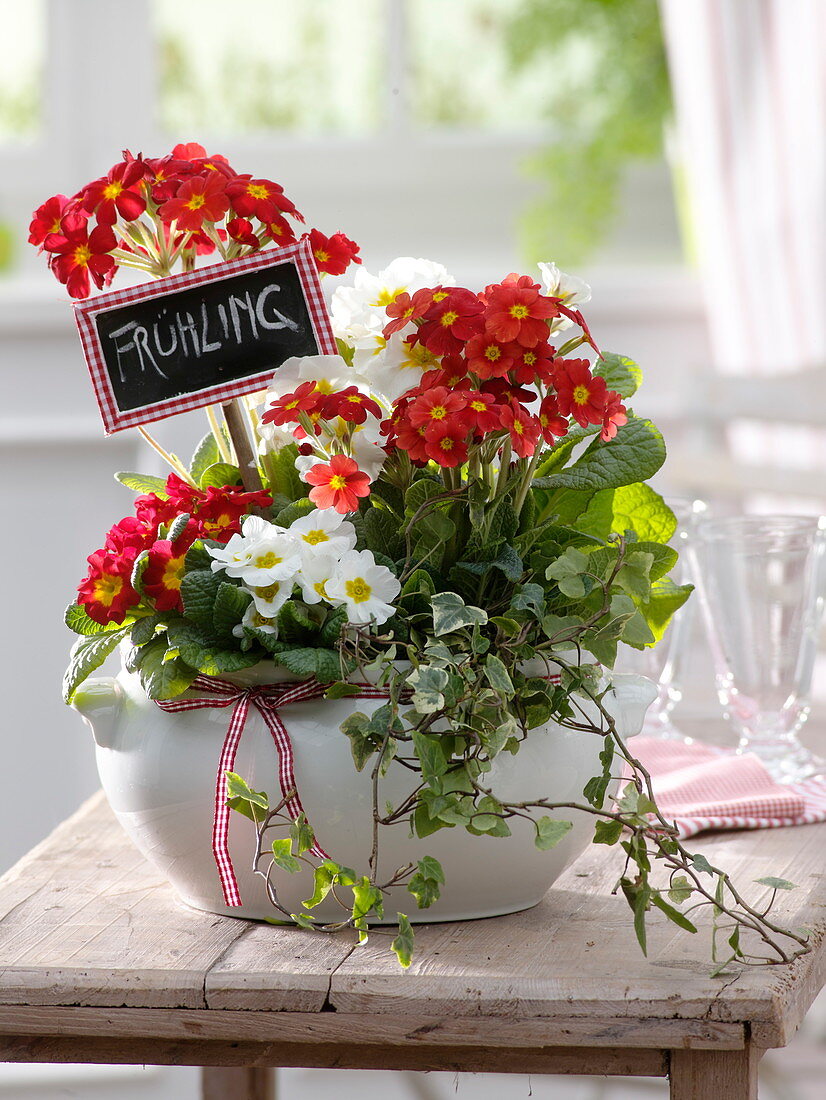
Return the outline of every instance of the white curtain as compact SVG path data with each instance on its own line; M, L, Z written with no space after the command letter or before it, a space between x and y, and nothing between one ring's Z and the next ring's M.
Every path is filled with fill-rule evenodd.
M826 0L660 0L676 109L678 171L683 175L696 253L702 277L716 369L724 373L772 374L826 365ZM824 412L812 409L813 419Z

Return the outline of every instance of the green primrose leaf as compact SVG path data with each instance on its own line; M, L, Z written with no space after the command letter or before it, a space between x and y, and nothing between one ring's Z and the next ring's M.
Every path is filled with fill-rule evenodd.
M776 890L793 890L799 888L797 885L787 880L771 876L767 876L753 881L759 884L764 885Z
M327 861L326 861L314 869L314 890L312 896L307 900L302 903L304 907L310 909L320 904L329 893L334 883L334 873L327 867Z
M547 816L543 816L535 822L536 827L535 846L540 850L549 850L554 848L572 828L572 821L561 821Z
M75 633L86 636L96 635L115 631L121 628L122 624L100 624L90 618L84 607L74 603L68 606L64 614L64 621L67 627Z
M130 472L118 472L114 475L116 480L131 490L141 494L153 493L164 500L168 499L165 480L158 477Z
M196 483L200 484L200 480L206 469L220 461L221 456L218 444L212 432L208 432L200 441L192 457L189 468L190 475Z
M620 428L613 439L605 441L598 437L594 439L582 455L569 467L554 475L553 482L555 488L569 488L582 491L615 488L647 480L655 474L665 460L666 452L661 433L650 421L629 415L628 423Z
M635 393L642 381L642 372L638 365L628 357L613 353L605 352L596 361L593 368L593 374L604 378L609 389L615 391L624 399L628 399Z
M75 700L78 687L93 671L99 667L131 629L131 622L113 630L88 637L82 636L74 643L70 655L70 663L63 680L63 702L70 703Z
M202 474L199 481L200 488L204 490L210 487L219 487L237 484L240 480L240 472L237 466L220 461L207 467Z
M414 932L406 915L399 913L397 915L399 930L397 936L391 941L391 948L396 955L402 968L407 969L411 965L414 946Z

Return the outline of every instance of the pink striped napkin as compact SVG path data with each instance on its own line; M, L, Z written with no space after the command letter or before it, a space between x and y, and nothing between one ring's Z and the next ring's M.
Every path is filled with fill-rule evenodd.
M650 773L656 800L664 817L675 822L682 839L706 830L770 828L826 821L826 779L819 777L788 785L775 783L758 758L751 754L738 755L731 751L695 741L689 744L641 735L633 740L629 748Z

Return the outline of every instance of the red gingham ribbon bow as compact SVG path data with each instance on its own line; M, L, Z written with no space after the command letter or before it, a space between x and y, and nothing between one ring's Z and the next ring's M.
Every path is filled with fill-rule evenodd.
M178 712L204 708L234 706L220 757L216 779L212 845L225 901L228 906L240 907L242 903L228 848L228 835L230 811L226 798L226 772L233 770L237 749L247 720L250 704L261 714L274 740L279 760L279 782L287 811L293 819L304 812L298 792L294 774L294 754L291 740L279 714L280 708L298 702L322 697L328 687L314 679L293 683L273 684L242 687L222 679L200 675L191 683L191 689L205 693L207 697L166 700L156 700L157 705L167 712ZM388 692L367 684L356 684L359 693L348 698L388 698ZM317 841L309 851L319 858L329 858Z

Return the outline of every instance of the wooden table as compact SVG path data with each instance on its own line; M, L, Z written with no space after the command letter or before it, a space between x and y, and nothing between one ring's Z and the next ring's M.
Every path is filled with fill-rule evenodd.
M756 1066L764 1049L786 1044L824 981L826 911L822 869L826 825L704 838L701 848L744 884L767 873L789 878L802 888L781 898L780 916L818 930L816 950L791 966L750 969L711 980L706 935L691 936L653 918L648 960L638 952L625 902L609 894L618 870L616 850L593 848L572 867L535 909L508 917L420 928L416 958L409 972L400 972L380 932L359 948L349 936L328 937L185 909L126 839L99 794L0 880L0 1057L7 1061L178 1064L204 1066L205 1099L263 1100L271 1088L272 1066L669 1076L673 1100L745 1100L756 1096Z

